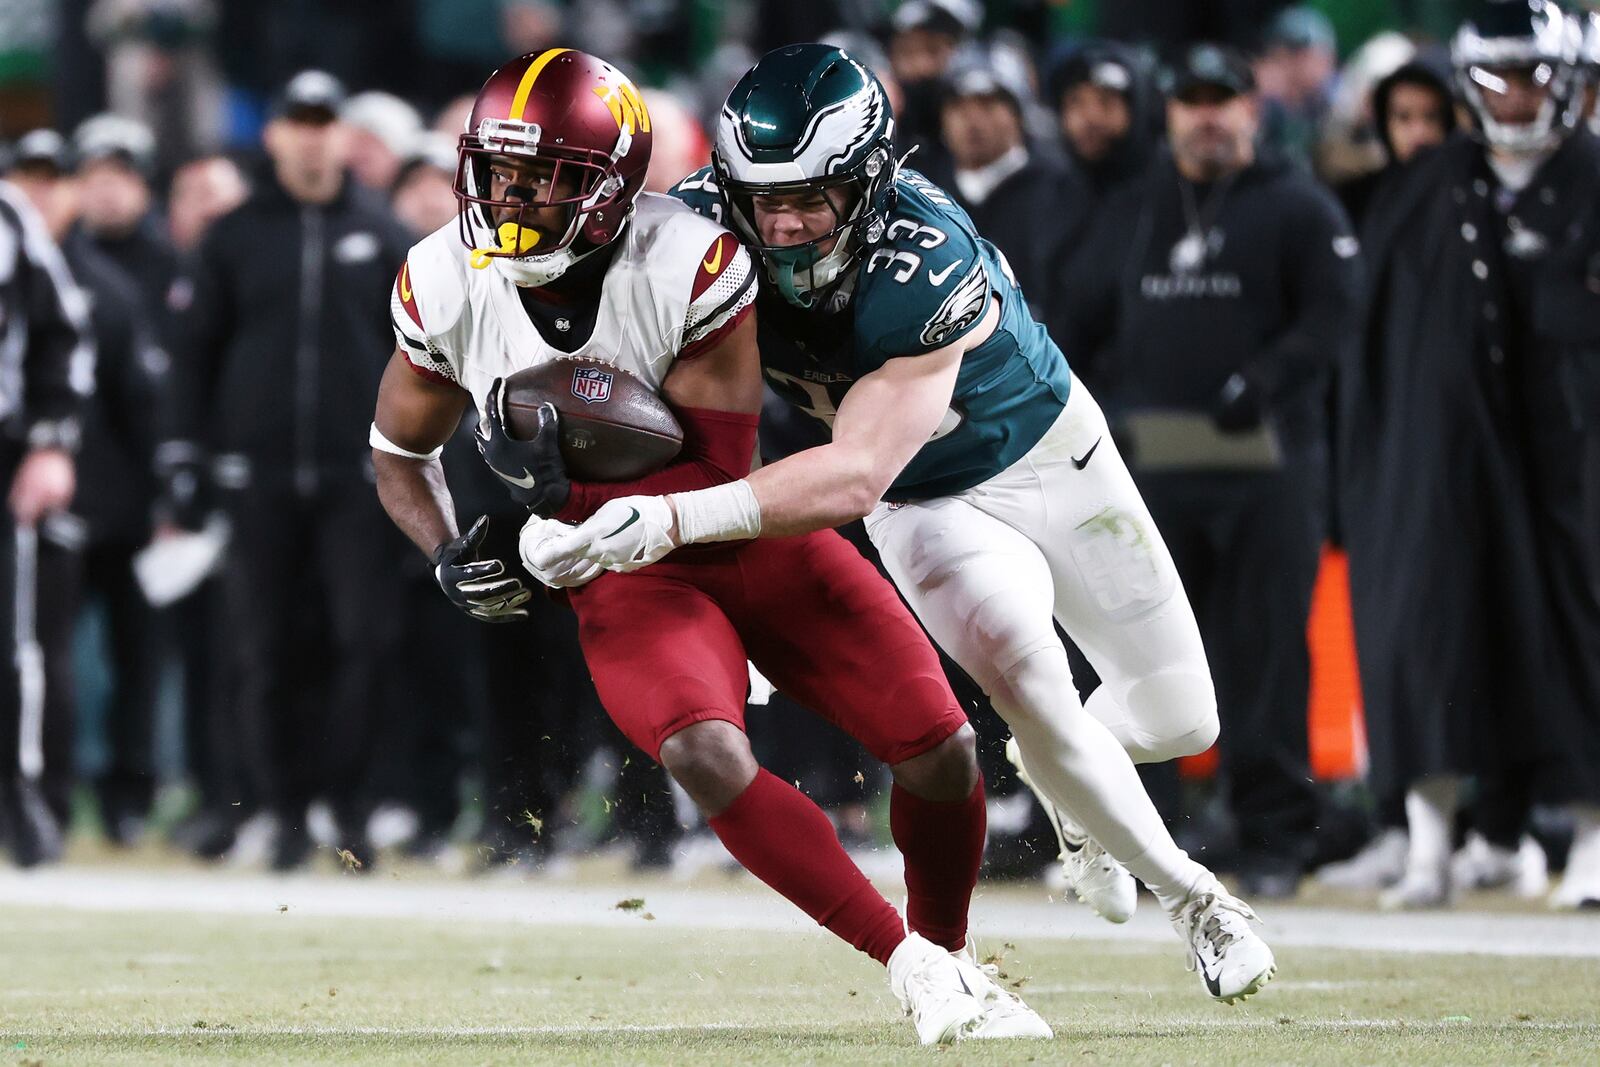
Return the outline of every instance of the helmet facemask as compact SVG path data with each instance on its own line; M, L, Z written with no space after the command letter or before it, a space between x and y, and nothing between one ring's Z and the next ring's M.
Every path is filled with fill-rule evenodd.
M887 141L869 155L859 170L809 180L756 183L736 180L718 152L713 151L713 165L728 206L733 227L760 259L768 277L787 301L802 308L812 308L825 300L848 275L864 249L882 239L884 222L878 209L885 187L892 187L895 168ZM797 244L769 244L759 228L755 203L757 198L802 196L809 194L819 195L833 215L833 224L825 233Z
M1583 38L1581 25L1544 0L1530 0L1526 7L1510 2L1501 12L1506 17L1517 16L1518 21L1482 25L1469 22L1458 31L1451 45L1458 89L1477 120L1478 136L1492 148L1515 154L1539 153L1555 147L1577 126L1583 105L1583 77L1577 61ZM1496 105L1536 91L1542 98L1536 110L1521 120L1495 116Z
M1468 65L1460 73L1461 88L1481 127L1483 140L1492 147L1511 153L1538 152L1555 146L1575 125L1577 114L1572 105L1576 84L1575 72L1570 68L1546 62L1528 64L1494 65ZM1498 120L1494 113L1495 100L1523 90L1516 88L1518 81L1530 83L1544 95L1536 112L1525 123Z
M461 137L455 191L459 204L458 223L461 239L472 251L471 265L478 270L493 265L518 285L535 286L547 284L603 244L584 231L587 218L619 201L625 184L615 167L615 158L602 153L542 144L543 134L538 124L486 118L477 130ZM548 212L553 208L561 209L561 222L551 227Z

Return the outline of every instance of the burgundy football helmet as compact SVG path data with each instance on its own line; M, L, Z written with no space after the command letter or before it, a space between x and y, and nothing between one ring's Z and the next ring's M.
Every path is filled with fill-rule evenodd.
M629 78L604 61L575 49L555 48L525 55L497 69L483 85L460 141L455 188L461 239L473 252L473 265L482 268L494 262L521 284L541 284L558 276L572 263L614 239L620 232L645 181L652 143L650 118L638 91ZM539 199L493 198L489 165L497 156L554 163L545 194ZM524 222L532 211L565 204L570 216L564 232L548 241Z

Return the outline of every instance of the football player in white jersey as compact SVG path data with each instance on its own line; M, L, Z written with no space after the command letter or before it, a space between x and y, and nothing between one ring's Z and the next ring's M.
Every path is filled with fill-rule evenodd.
M750 471L762 392L753 307L756 282L750 257L732 234L671 198L641 193L650 151L650 117L634 86L609 64L568 48L523 56L490 76L459 145L459 222L420 241L398 274L392 305L398 348L383 381L371 435L380 497L393 520L434 560L436 579L453 602L477 618L497 623L523 615L530 592L507 561L482 557L484 521L459 536L438 456L470 396L482 414L479 448L515 498L535 512L521 536L524 562L543 540L616 498L643 493L676 496L735 481ZM629 739L669 769L737 860L833 933L887 966L891 983L925 1044L968 1038L1050 1037L1050 1027L978 965L967 937L967 913L982 854L986 809L972 735L926 639L891 587L846 541L828 531L689 553L644 575L606 574L593 565L531 569L547 586L564 589L602 705ZM907 905L903 919L848 858L825 814L796 788L758 767L743 730L748 658L777 687L853 735L892 769L891 830L906 863ZM621 371L636 375L671 405L684 430L684 450L671 464L632 483L584 483L568 477L560 455L557 413L546 404L532 439L514 439L504 430L501 387L508 374L565 356L595 360L573 370L573 390L591 396Z

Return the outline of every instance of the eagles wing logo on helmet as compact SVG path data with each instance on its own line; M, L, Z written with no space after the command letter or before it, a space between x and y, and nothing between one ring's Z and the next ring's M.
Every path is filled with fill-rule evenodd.
M857 158L858 154L873 141L884 120L885 101L883 92L875 82L868 84L862 92L831 108L818 113L800 144L797 154L803 158L811 143L832 117L854 118L854 130L842 137L834 131L823 143L840 145L837 151L827 157L821 168L823 173L833 174Z

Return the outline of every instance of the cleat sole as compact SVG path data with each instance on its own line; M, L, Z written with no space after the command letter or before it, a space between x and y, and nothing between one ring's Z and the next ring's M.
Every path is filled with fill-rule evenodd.
M1222 1004L1231 1006L1248 998L1260 992L1263 987L1268 984L1275 975L1277 969L1275 965L1253 980L1244 990L1231 997L1218 998Z

